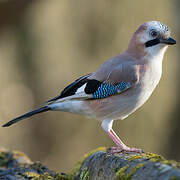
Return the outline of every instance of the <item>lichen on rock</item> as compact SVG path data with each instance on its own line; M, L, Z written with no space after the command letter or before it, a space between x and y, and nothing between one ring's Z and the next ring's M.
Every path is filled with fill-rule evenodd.
M33 162L23 153L16 151L9 151L5 149L0 149L0 179L17 180L21 179L26 180L91 180L95 179L106 180L112 179L113 180L146 180L149 175L152 179L161 180L180 180L180 164L177 162L171 160L167 160L163 157L157 154L151 153L144 153L140 154L134 153L126 153L124 152L110 155L105 152L107 148L98 148L86 154L78 162L74 167L72 171L68 173L58 173L48 169L49 168L38 162Z
M82 159L78 161L78 162L74 167L72 171L66 174L67 173L57 173L48 169L48 168L39 162L35 162L33 163L28 156L21 152L17 151L8 151L7 149L1 148L0 151L0 179L7 179L5 178L10 177L14 178L13 180L17 179L17 180L21 178L31 180L74 180L78 174L82 164L87 157L93 154L98 151L103 150L105 150L105 148L98 148L84 155ZM88 170L89 169L85 168L81 176L81 180L87 180L89 179L89 175Z

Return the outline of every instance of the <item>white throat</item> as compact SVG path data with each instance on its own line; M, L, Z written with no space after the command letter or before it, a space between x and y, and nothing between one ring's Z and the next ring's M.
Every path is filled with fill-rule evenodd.
M156 59L157 60L158 59L162 61L164 56L165 51L166 51L168 46L167 45L165 46L160 44L160 45L153 46L146 49L147 54L146 58L148 55L148 59Z

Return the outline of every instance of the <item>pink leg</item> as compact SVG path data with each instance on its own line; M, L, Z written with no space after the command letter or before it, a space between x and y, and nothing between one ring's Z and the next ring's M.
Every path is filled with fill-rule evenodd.
M131 148L125 145L116 134L113 130L112 127L108 132L108 134L117 146L118 147L115 147L111 148L111 153L116 153L124 151L125 152L131 152L142 153L143 151L144 150L133 148Z
M125 145L116 134L113 130L112 128L113 122L114 121L110 119L107 119L103 120L103 121L101 125L102 127L108 134L117 146L118 147L114 147L110 148L110 151L107 151L113 154L114 153L123 152L121 151L127 152L131 152L142 153L143 151L144 150L133 148L131 148Z

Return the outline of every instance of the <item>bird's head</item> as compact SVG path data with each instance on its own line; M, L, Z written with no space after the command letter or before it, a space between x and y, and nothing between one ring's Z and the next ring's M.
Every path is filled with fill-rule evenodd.
M128 49L128 51L134 54L136 53L137 55L142 56L155 56L159 54L159 53L164 54L165 50L167 49L168 45L172 45L177 43L176 42L173 38L170 37L170 29L165 25L160 22L156 21L149 21L151 22L147 22L141 25L140 26L134 34L130 42Z

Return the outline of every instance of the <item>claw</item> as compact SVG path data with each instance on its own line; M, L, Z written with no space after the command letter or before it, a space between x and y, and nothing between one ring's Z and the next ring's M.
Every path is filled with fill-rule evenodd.
M133 153L131 152L138 153L143 153L145 152L141 149L126 147L122 147L124 148L120 147L116 146L118 147L112 147L107 149L107 154L112 154L124 152L127 153Z

